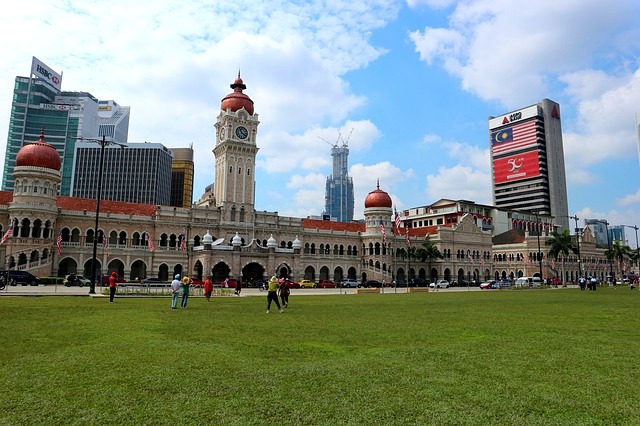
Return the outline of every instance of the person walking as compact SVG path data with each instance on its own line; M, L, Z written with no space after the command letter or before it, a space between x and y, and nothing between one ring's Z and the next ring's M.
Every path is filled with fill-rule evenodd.
M176 274L173 281L171 282L172 302L172 306L171 304L172 309L177 309L178 301L179 300L181 284L180 279L180 274Z
M189 290L191 282L191 280L189 277L185 276L182 280L182 297L180 305L182 309L186 309L189 295Z
M267 314L270 313L270 307L273 300L276 304L280 313L283 313L280 303L278 299L278 291L279 285L278 281L275 276L272 276L268 283L268 291L267 296L268 308L266 312Z
M213 283L211 277L212 276L208 276L205 281L204 284L204 296L209 303L213 288Z
M282 307L284 308L288 307L288 301L290 293L290 289L289 288L286 284L286 282L285 282L280 285L278 290L280 298L282 302Z
M114 270L109 278L110 301L110 303L114 303L114 299L116 291L117 283L117 274Z
M240 296L242 289L242 277L239 277L237 281L236 282L236 289L235 294L238 296Z

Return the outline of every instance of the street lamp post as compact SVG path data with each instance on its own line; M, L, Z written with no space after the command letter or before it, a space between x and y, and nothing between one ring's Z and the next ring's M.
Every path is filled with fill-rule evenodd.
M604 224L605 226L607 236L609 260L609 273L610 279L611 279L613 283L615 279L613 272L613 258L612 253L611 240L608 229L609 222L606 220L601 220L600 222Z
M640 247L638 247L638 231L639 227L635 225L634 226L626 225L622 225L631 228L635 230L636 242L636 246L637 260L638 264L637 265L638 269L634 272L637 274L640 274Z
M541 224L540 220L539 215L537 212L533 212L536 217L536 226L537 244L538 250L537 257L538 255L539 268L540 280L542 281L544 280L543 276L542 257L540 242Z
M575 230L577 249L578 259L579 277L582 277L581 262L580 243L580 239L578 223L579 218L575 215L573 216L568 216L569 219L574 219L575 221Z
M101 146L100 151L97 188L96 197L96 205L95 224L92 256L91 279L89 294L95 294L95 289L97 278L97 251L98 237L99 217L101 197L102 182L105 148L107 145L114 144L119 145L122 149L126 145L112 141L108 141L103 134L102 139L82 138L83 137L77 138L79 140L98 143ZM103 239L107 236L103 235Z

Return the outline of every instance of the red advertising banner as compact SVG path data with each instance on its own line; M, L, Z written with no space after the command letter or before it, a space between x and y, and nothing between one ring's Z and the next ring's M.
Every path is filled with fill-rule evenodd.
M523 153L503 158L497 159L493 161L495 183L498 184L512 182L524 179L540 176L539 156L537 149Z

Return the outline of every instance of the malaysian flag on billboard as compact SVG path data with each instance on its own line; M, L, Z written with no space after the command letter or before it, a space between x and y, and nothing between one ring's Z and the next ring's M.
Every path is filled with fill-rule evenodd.
M497 154L508 151L535 146L537 142L536 134L537 128L535 119L526 122L517 124L516 125L492 132L491 137L492 153Z

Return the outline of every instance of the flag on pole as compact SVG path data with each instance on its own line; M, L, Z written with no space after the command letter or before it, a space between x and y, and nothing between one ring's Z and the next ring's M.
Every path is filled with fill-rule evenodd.
M153 252L155 249L155 247L152 240L150 239L148 234L146 232L145 234L145 239L148 245L148 247L149 251Z
M411 241L409 233L409 232L408 228L406 231L406 235L408 246L411 247Z
M109 248L109 242L107 237L103 233L103 247L106 253L107 257L110 255Z
M397 231L397 234L400 235L401 223L401 221L399 216L398 214L394 207L395 223Z
M61 253L62 247L61 248L62 236L62 229L60 229L59 233L56 240L56 250L58 255L62 254Z
M179 250L181 251L185 251L186 247L185 246L186 243L185 242L186 238L184 234L181 234L180 237L180 241Z
M8 238L13 236L13 222L12 222L9 228L5 233L0 241L0 244L4 243Z
M383 221L382 222L382 218L380 221L380 226L382 237L382 241L384 245L386 238L386 232Z
M468 257L471 263L474 263L474 260L470 252L468 253Z

